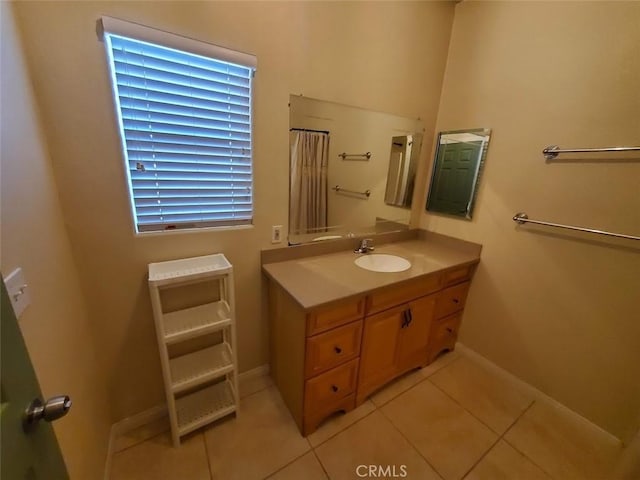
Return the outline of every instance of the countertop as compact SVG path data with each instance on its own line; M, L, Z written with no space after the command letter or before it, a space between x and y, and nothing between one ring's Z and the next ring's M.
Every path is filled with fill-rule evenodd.
M282 287L305 309L311 309L330 302L362 294L400 282L454 267L479 262L481 246L479 245L430 233L426 238L376 245L373 253L397 255L411 261L411 268L403 272L387 273L369 271L355 265L354 260L364 254L356 254L352 250L266 264L262 267L267 276Z

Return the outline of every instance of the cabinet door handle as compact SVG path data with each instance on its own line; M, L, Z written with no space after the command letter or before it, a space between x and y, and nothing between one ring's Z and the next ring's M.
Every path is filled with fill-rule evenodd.
M459 299L455 298L453 298L452 301L453 303L457 304L459 303Z
M448 327L446 329L447 332L452 333L453 333L453 329Z
M342 353L342 349L338 346L336 346L335 345L334 350L336 353L336 354L340 354Z
M408 319L408 325L412 322L413 318L412 317L412 312L410 307L407 311Z
M336 385L332 385L331 388L333 392L337 392L338 391L338 387Z
M403 319L401 324L401 328L405 328L408 324L407 310L406 312L406 310L402 312Z

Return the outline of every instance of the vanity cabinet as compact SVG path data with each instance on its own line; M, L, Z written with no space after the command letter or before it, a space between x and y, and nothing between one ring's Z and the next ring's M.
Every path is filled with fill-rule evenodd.
M385 384L407 371L428 365L443 351L454 348L471 277L476 267L475 263L442 270L305 310L277 281L269 280L270 373L303 436L310 434L331 414L352 409Z
M436 301L436 295L429 295L376 314L367 316L364 321L365 326L363 335L357 398L356 404L360 404L373 392L400 374L417 367L426 366L429 337Z
M435 318L431 325L429 335L430 339L427 353L428 363L431 363L441 352L453 349L457 340L458 332L462 318L462 314L470 285L470 281L466 281L457 285L444 289L438 296L435 308Z

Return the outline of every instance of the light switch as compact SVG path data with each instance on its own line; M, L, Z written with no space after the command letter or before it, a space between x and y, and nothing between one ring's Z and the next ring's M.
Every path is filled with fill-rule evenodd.
M11 303L17 318L19 318L23 312L30 303L29 291L21 268L18 268L10 273L4 280Z

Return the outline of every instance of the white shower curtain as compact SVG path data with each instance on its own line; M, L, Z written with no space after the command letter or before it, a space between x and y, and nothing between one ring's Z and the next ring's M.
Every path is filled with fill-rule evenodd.
M329 144L329 134L321 132L301 131L290 131L290 210L289 215L290 231L299 234L326 231L327 223L327 200L328 192L327 179Z

